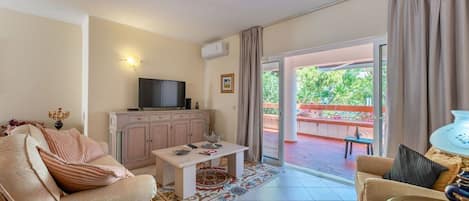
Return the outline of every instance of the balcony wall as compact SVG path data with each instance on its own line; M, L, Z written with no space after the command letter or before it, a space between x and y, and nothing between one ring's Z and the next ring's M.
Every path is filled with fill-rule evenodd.
M356 121L336 119L318 118L301 116L297 116L297 133L325 137L339 139L343 139L348 136L354 136L355 134L356 127L358 127L361 137L373 139L373 122L366 120L360 120ZM319 111L318 110L340 111L353 112L361 112L371 117L373 110L372 106L347 106L306 104L308 105L299 105L298 108L302 109ZM263 118L264 122L264 128L274 130L278 130L279 120L277 115L265 114ZM264 104L264 108L268 108L277 109L279 105L270 103Z

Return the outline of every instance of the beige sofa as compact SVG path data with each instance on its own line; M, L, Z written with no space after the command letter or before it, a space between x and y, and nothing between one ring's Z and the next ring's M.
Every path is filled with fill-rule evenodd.
M16 201L150 201L156 194L156 184L154 178L149 175L141 175L121 180L111 185L96 189L84 191L67 195L61 191L49 173L46 166L42 161L37 150L36 145L49 151L49 148L39 129L33 126L25 125L15 129L10 136L0 138L0 182ZM110 155L106 155L91 162L93 164L122 166L117 162ZM107 145L103 143L102 146L107 154Z
M438 191L404 183L383 179L383 175L391 169L393 163L393 159L381 157L365 156L359 156L357 159L357 171L355 180L355 184L357 195L359 201L384 201L394 197L403 196L418 196L440 200L447 200L443 192Z

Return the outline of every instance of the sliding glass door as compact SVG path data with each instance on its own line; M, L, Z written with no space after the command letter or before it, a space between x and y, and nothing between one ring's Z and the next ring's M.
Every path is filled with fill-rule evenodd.
M282 124L283 120L282 115L282 103L283 103L281 86L282 80L283 60L276 60L262 63L263 75L262 73L263 101L263 151L264 161L275 163L281 165L283 164L283 133Z
M374 116L374 131L375 147L377 148L379 156L383 156L386 149L386 144L385 140L387 139L386 132L386 120L385 122L387 106L386 104L387 82L387 47L386 40L379 40L374 42Z

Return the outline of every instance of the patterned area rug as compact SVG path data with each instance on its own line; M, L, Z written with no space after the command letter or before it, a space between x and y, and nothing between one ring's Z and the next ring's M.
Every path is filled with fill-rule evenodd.
M214 200L227 201L234 200L238 197L255 188L258 187L274 178L281 172L281 168L265 164L245 164L243 176L241 179L235 179L226 173L226 167L203 167L197 170L196 184L197 191L195 195L183 200L186 201L210 201ZM177 199L174 193L174 185L169 185L167 186L158 186L158 191L157 195L152 201L181 201Z

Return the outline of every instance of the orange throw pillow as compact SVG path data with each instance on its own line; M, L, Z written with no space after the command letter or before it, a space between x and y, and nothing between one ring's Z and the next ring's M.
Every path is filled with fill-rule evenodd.
M83 135L75 128L67 130L62 131L46 128L42 130L42 131L51 152L55 154L64 160L68 162L78 162L85 163L97 159L105 154L101 147L98 143L91 139Z
M446 186L454 182L457 176L461 169L462 163L462 158L454 155L444 153L437 149L432 147L425 155L427 158L449 169L446 171L442 172L436 181L433 185L432 189L444 192Z
M38 147L39 153L50 173L57 183L65 192L70 193L93 189L109 185L123 178L133 177L134 175L125 168L124 167L114 166L94 165L83 163L70 163L65 161L57 156Z

